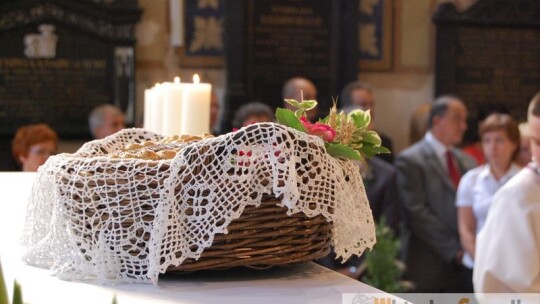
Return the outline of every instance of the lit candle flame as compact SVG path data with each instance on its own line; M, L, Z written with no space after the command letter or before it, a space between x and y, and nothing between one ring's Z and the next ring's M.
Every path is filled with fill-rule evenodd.
M176 84L180 84L180 77L175 77L174 80L175 85Z
M200 83L200 78L198 74L194 74L193 79L193 83L198 84Z

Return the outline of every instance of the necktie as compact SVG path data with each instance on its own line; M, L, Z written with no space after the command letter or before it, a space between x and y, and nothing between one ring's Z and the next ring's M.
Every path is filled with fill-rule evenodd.
M455 187L457 188L458 185L461 177L459 172L457 169L455 164L453 155L451 151L447 151L446 154L447 165L448 171L449 176Z

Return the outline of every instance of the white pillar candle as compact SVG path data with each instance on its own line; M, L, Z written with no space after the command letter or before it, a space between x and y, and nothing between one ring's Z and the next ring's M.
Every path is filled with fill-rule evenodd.
M181 126L182 134L199 135L210 132L209 128L210 120L210 109L211 85L207 83L200 83L199 77L196 73L193 77L193 84L185 84L183 88L183 96Z
M163 89L161 84L156 84L152 89L151 109L149 114L151 115L150 120L151 123L148 129L153 132L158 134L162 134L163 107Z
M153 99L153 92L152 88L148 89L145 89L144 94L144 114L143 112L144 119L143 128L150 131L154 131L152 129L153 124L152 119L152 109L153 103L152 105Z
M183 95L182 97L183 86L180 82L180 78L176 77L174 80L174 83L170 83L165 86L163 96L163 124L162 135L169 136L182 134L181 129L182 101Z

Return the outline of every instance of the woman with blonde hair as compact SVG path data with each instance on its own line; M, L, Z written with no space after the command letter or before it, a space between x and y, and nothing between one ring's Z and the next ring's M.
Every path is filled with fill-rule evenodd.
M41 165L45 163L49 156L56 154L58 143L58 136L52 129L45 124L26 125L18 129L12 142L12 154L15 160L23 171L36 171Z

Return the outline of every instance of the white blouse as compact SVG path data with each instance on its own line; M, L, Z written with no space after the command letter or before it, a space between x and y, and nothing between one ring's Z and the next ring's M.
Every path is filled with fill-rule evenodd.
M494 194L511 178L520 171L521 167L513 163L507 173L498 181L491 172L489 164L485 164L477 167L467 172L462 178L459 184L456 199L456 207L472 207L473 213L476 220L476 233L477 235L484 225ZM465 266L469 268L473 268L474 262L473 258L467 253L465 253L462 261Z

